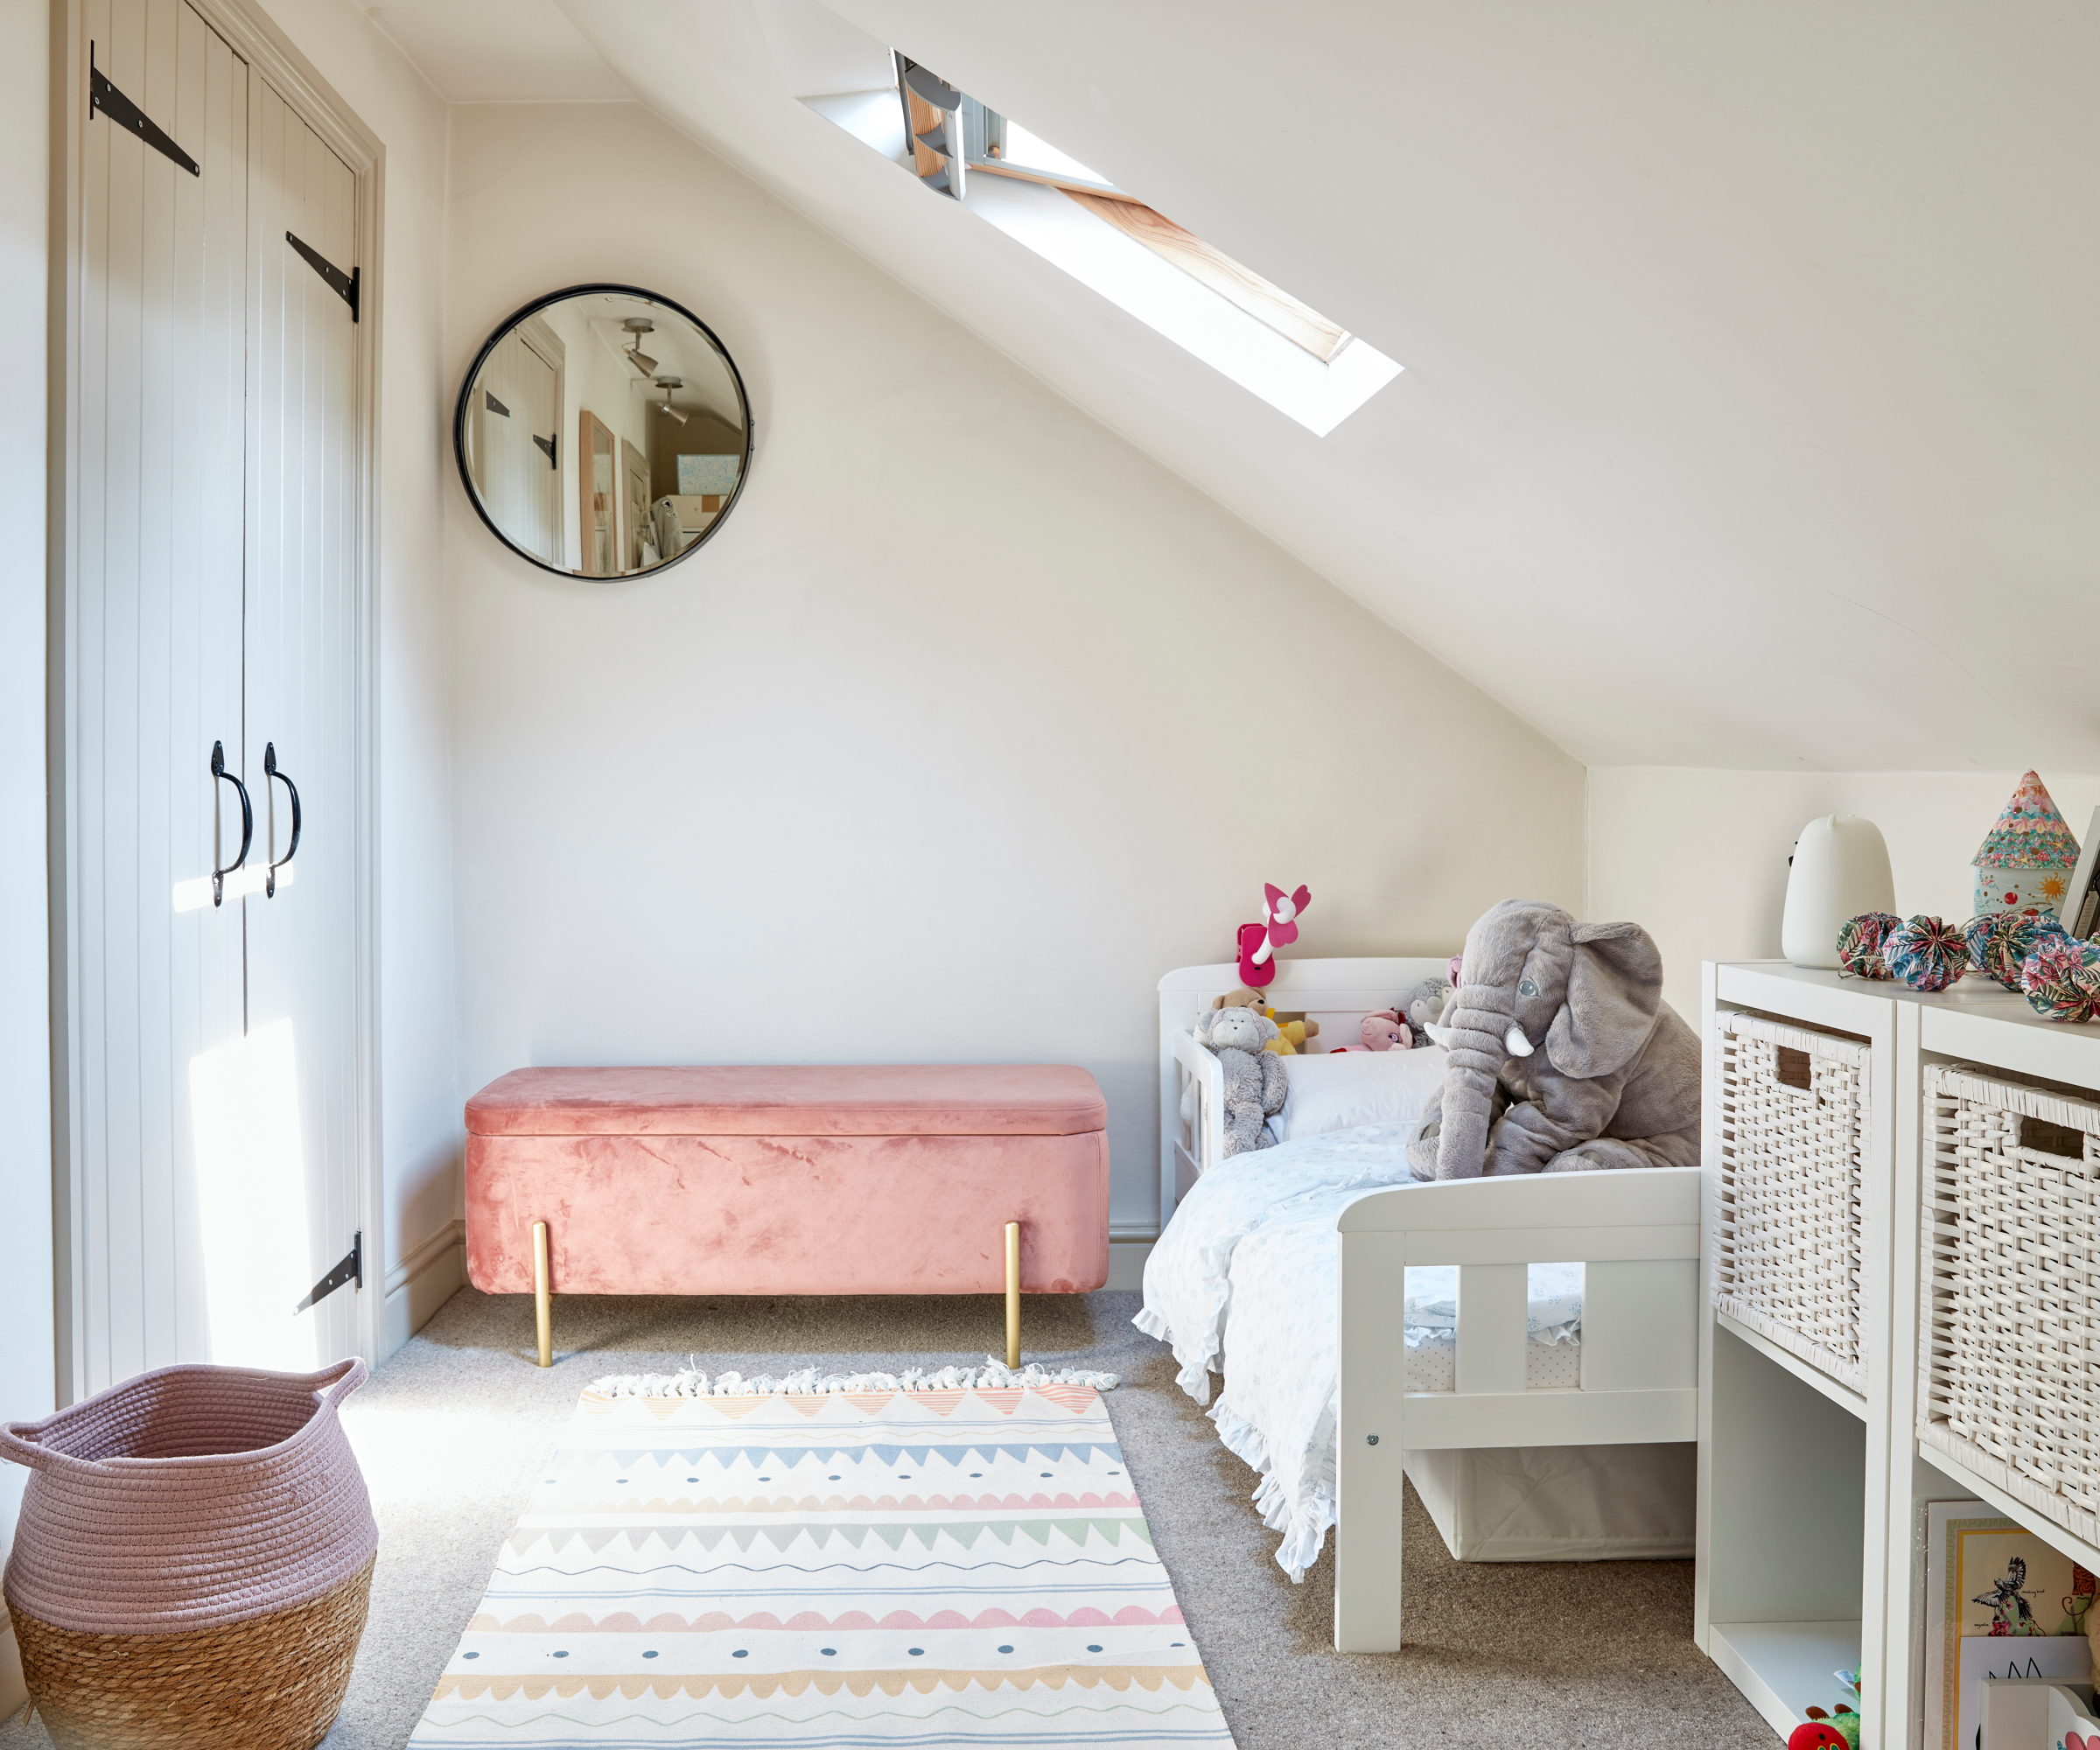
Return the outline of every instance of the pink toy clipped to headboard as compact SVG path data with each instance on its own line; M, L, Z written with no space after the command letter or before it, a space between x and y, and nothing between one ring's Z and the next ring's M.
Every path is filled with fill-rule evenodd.
M1275 976L1274 949L1294 942L1299 934L1296 920L1310 903L1309 889L1302 884L1291 894L1271 884L1265 884L1263 922L1241 926L1238 932L1239 972L1243 984L1258 990L1268 985Z

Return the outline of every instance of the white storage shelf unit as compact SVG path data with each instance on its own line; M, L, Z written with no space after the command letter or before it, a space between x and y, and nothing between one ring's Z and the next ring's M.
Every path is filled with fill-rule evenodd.
M1936 1108L1927 1085L1933 1068L1964 1063L1984 1075L2100 1092L2100 1028L2046 1023L2020 998L1975 975L1937 996L1776 962L1709 963L1705 969L1707 1292L1703 1295L1697 1639L1783 1737L1810 1704L1830 1707L1839 1697L1833 1672L1862 1662L1866 1744L1909 1750L1920 1730L1922 1635L1913 1601L1923 1590L1914 1531L1922 1502L1974 1495L2016 1519L2087 1567L2100 1567L2100 1550L2080 1534L2077 1469L2035 1453L2014 1478L2003 1464L1965 1464L1973 1446L1920 1415L1929 1404L1934 1256L1942 1322L1949 1317L1950 1151L1942 1140L1937 1213L1927 1225L1935 1182L1935 1111L1946 1135L1945 1095ZM1829 1284L1793 1306L1750 1304L1731 1277L1730 1156L1739 1152L1723 1043L1732 1013L1746 1016L1737 1033L1777 1039L1779 1028L1851 1037L1863 1057L1858 1181L1858 1313L1854 1349L1814 1342L1774 1325L1830 1320ZM1804 1259L1828 1260L1834 1200L1806 1198L1804 1216L1825 1230L1802 1239ZM2044 1138L2070 1172L2083 1172L2070 1124ZM2059 1446L2100 1445L2100 1426L2056 1428Z

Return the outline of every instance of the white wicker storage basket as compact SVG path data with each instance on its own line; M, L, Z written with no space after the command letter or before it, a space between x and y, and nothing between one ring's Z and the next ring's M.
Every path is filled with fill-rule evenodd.
M1717 1015L1721 1113L1712 1284L1714 1307L1856 1391L1866 1390L1866 1360L1860 1327L1861 1235L1860 1175L1867 1120L1870 1046L1737 1012Z
M1928 1066L1923 1082L1929 1154L1923 1212L1925 1323L1919 1413L1919 1438L2090 1543L2100 1543L2100 1103L1960 1068Z

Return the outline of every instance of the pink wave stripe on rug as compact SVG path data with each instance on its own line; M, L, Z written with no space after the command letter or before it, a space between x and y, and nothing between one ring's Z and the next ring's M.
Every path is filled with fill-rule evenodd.
M705 1743L715 1750L791 1743L817 1750L892 1746L1228 1746L1233 1742L1150 1536L1102 1398L1088 1386L725 1396L584 1396L410 1743L413 1750Z

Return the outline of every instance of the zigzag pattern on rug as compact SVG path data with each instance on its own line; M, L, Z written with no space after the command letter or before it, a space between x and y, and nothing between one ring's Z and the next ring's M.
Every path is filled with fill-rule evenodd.
M1013 1383L978 1384L979 1369L795 1377L799 1390L753 1391L757 1381L686 1372L646 1395L634 1377L584 1395L409 1746L416 1750L641 1750L701 1742L740 1750L789 1742L819 1750L914 1746L1229 1750L1232 1740L1152 1537L1102 1396L1091 1384L990 1370Z
M1082 1385L1099 1391L1116 1389L1120 1382L1116 1374L1075 1368L1046 1368L1038 1363L1011 1370L989 1354L983 1368L948 1366L929 1371L908 1366L900 1370L819 1375L813 1367L777 1377L764 1373L748 1377L732 1370L712 1377L693 1368L669 1374L611 1375L593 1382L591 1391L612 1397L805 1395L877 1391L911 1391L981 1389L1037 1389L1048 1385Z

